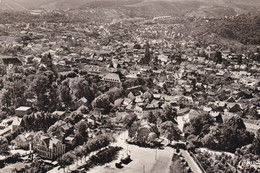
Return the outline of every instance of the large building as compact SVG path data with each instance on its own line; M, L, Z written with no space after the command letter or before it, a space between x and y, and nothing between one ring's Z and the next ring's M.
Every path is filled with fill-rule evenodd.
M121 80L119 74L115 73L109 73L105 75L102 79L104 81L109 83L114 86L120 87L122 85Z
M40 138L36 141L38 142L33 144L33 148L39 155L40 156L47 159L53 160L59 157L65 153L65 146L66 145L62 144L61 140L51 137L47 135L44 134L40 136Z
M15 57L2 57L1 59L1 63L5 71L7 71L7 72L13 69L13 68L18 66L22 66L23 64L19 58Z

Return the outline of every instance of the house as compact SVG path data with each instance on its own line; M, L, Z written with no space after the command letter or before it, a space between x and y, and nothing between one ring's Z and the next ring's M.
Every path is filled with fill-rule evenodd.
M91 117L87 119L88 127L94 129L96 126L97 122L95 117L94 116L93 114Z
M6 69L7 71L13 69L14 67L21 66L23 65L20 59L16 57L12 58L14 57L3 57L2 59L1 57L2 63L2 65L3 63L5 67L5 71Z
M152 94L148 91L147 91L143 94L143 98L146 99L151 99L152 98Z
M126 110L130 111L134 111L133 110L135 106L130 104L126 106Z
M137 96L136 95L135 102L136 103L143 103L144 101L144 100L141 96L141 95Z
M61 140L57 139L53 137L51 137L45 134L41 135L37 143L34 143L33 148L38 154L40 156L47 159L53 160L59 157L65 153L65 146L66 145L62 144Z
M131 104L132 102L132 100L128 98L125 98L123 102L123 105L127 106Z
M76 144L76 140L75 136L67 136L64 141L66 142L64 143L71 146L75 146Z
M77 107L83 106L81 105L87 106L88 102L88 100L84 97L83 97L76 102Z
M22 130L21 124L22 122L22 118L15 117L13 120L12 124L11 125L11 133L14 133L19 130Z
M135 116L136 114L138 118L141 119L142 119L144 115L143 108L139 107L140 106L135 106L134 110Z
M33 132L29 132L31 133L26 133L18 135L12 142L11 140L11 144L20 148L27 149L29 149L32 145L35 133Z
M140 74L140 72L138 71L130 70L130 71L126 76L126 78L135 78L133 79L139 78Z
M131 92L127 95L127 98L131 99L133 101L135 98L134 94Z
M242 109L240 105L238 104L228 104L229 112L235 113L236 112L240 112Z
M161 95L159 94L153 94L153 98L155 99L159 99L157 100L161 99Z
M54 111L52 114L59 117L65 116L65 111Z
M236 100L231 96L225 101L232 103L232 102L236 102Z
M124 111L125 112L116 112L116 122L124 122L125 120L129 115L129 113L128 113Z
M193 101L192 97L188 96L183 96L181 97L180 98L179 103L187 106L192 106L193 105Z
M189 113L188 112L189 116L190 119L200 116L202 113L194 109L191 109Z
M125 99L120 98L114 101L114 107L120 107L122 104L124 100Z
M73 127L70 123L66 123L62 125L61 128L63 133L66 134L70 133L72 131Z
M11 133L11 129L8 127L7 127L3 129L0 129L0 136L4 136L10 134Z
M161 105L160 101L156 100L153 100L151 103L146 106L147 111L149 109L155 110L153 109L159 109L160 107L160 103Z
M168 56L161 54L162 55L158 55L158 60L160 60L162 62L167 63L168 61Z
M32 112L32 108L30 107L24 106L20 106L22 107L17 107L19 108L15 109L15 115L20 117L24 117L23 116L31 113Z

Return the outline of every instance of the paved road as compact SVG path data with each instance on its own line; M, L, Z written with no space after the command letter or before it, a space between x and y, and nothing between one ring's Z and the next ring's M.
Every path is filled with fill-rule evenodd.
M181 154L182 154L187 162L191 169L194 173L203 173L200 168L195 161L191 156L186 150L180 149Z
M89 170L88 172L91 173L145 173L167 173L169 168L174 151L174 149L167 147L164 149L160 150L139 147L135 145L127 145L125 141L125 137L127 136L127 133L122 133L117 139L117 143L114 145L120 146L124 148L119 154L119 159L110 163L105 166L99 166ZM118 169L115 167L115 163L119 161L121 157L126 151L128 149L131 154L131 158L132 160L133 161L128 164L127 165L123 164L124 167L122 169Z

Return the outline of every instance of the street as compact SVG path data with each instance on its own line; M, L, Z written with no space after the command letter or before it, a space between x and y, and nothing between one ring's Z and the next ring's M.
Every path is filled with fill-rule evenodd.
M200 168L195 161L186 150L180 149L181 154L183 155L189 166L194 173L202 173L201 169Z

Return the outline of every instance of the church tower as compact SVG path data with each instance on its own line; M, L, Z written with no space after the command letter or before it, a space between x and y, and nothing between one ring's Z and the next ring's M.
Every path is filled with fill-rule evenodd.
M150 51L150 46L148 41L146 42L145 53L145 57L144 57L146 65L147 64L149 64L151 58Z
M147 40L145 47L145 53L144 57L140 60L140 64L149 64L151 59L151 55L149 43Z

